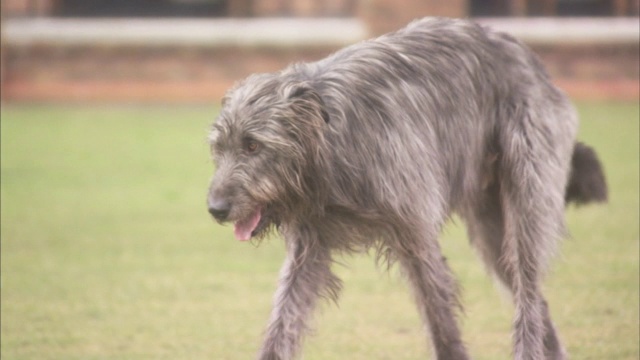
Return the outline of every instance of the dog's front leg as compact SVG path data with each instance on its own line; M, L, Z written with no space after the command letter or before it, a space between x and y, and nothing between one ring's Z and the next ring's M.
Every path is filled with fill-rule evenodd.
M332 261L329 249L322 245L317 233L307 228L295 231L293 234L285 234L288 247L287 257L281 270L279 284L275 297L274 306L262 349L259 355L259 360L287 360L295 358L301 347L304 335L309 328L308 320L320 296L336 300L340 287L340 281L330 270Z

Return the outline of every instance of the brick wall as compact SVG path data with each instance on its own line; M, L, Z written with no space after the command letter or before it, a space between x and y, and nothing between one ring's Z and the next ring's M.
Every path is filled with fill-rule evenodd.
M14 47L3 53L4 78L2 82L2 96L4 100L25 101L148 101L176 102L185 101L216 102L234 82L252 73L276 71L295 61L310 61L323 58L336 49L327 47L265 48L244 48L232 47L216 48L182 47L145 48L116 46L106 47L71 47L31 46L27 47ZM537 46L533 49L542 59L554 80L574 98L589 99L638 99L640 71L638 66L640 47L636 46L575 46L569 47Z
M318 47L276 48L260 47L222 47L210 48L177 46L140 48L127 46L79 47L39 45L41 46L12 47L3 51L4 77L2 83L2 99L13 101L194 101L216 102L234 82L253 73L275 71L292 62L320 59L332 52L336 48Z

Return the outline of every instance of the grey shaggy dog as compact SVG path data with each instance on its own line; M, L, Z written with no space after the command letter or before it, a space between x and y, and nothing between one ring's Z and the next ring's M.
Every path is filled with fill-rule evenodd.
M455 318L459 307L457 287L436 240L446 220L455 212L465 221L471 242L492 274L510 289L515 305L513 356L517 359L561 359L566 358L541 291L541 278L561 236L565 235L564 218L565 202L606 201L607 191L601 167L592 149L575 142L578 120L569 99L552 84L537 57L516 39L467 21L430 18L416 21L401 30L348 47L318 62L292 65L281 72L251 76L226 93L220 115L210 133L211 148L217 167L208 195L209 212L220 222L235 222L235 235L239 240L260 239L276 228L284 237L288 253L281 274L270 321L259 359L293 359L299 352L313 310L321 296L336 301L342 282L331 272L332 254L376 249L380 260L399 263L410 284L438 359L469 359Z

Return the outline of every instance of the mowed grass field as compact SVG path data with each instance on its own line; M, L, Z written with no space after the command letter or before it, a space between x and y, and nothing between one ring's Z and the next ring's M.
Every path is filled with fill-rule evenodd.
M233 240L232 229L215 224L206 213L205 196L212 169L205 134L217 111L214 106L32 106L3 104L1 123L1 359L252 359L255 355L268 317L277 275L284 253L282 241L274 237L258 247ZM639 359L639 108L637 103L579 103L582 120L579 138L595 147L604 164L610 188L610 204L567 209L571 238L565 241L544 286L556 324L572 359ZM316 333L305 342L304 359L424 359L430 352L407 287L395 268L388 272L376 269L371 254L344 258L334 267L346 284L339 307L327 303L315 314ZM461 317L465 339L475 359L508 359L510 355L510 328L512 307L506 293L493 284L469 246L461 223L449 223L440 240L447 257L460 282L466 311Z

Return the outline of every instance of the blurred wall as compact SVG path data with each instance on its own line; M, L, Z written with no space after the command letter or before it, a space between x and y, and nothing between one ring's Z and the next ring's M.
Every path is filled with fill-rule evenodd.
M1 92L3 101L199 101L217 101L234 82L252 73L275 71L292 62L318 60L348 43L399 28L414 18L425 16L467 17L477 15L497 16L507 20L516 15L517 25L523 28L534 26L526 19L535 19L534 15L559 16L600 14L600 19L611 19L611 28L615 27L617 18L637 22L638 0L343 0L6 0L2 0L2 65ZM576 98L638 98L639 50L638 40L617 42L594 40L573 44L565 42L529 43L542 58L556 82ZM166 30L168 41L161 41L158 26L177 23L185 25L197 40L207 36L195 25L232 24L232 19L245 19L238 24L252 24L258 40L248 42L182 41ZM296 40L292 43L268 41L273 25L297 19L296 25L281 32ZM125 33L138 41L122 42L106 37L93 41L88 34L93 27L100 31ZM340 32L343 27L363 31L346 31L342 39L318 40L326 32ZM76 39L55 38L56 31L66 27ZM201 16L184 17L194 9L201 9ZM576 9L567 8L567 3L582 3L583 7ZM233 31L243 34L243 25L234 24ZM87 6L92 2L99 3L111 10ZM110 15L108 20L101 18L99 10ZM561 39L566 35L559 31L555 38ZM574 23L582 18L569 17ZM75 21L83 26L74 29ZM636 14L633 18L618 16ZM145 31L144 24L153 24Z

